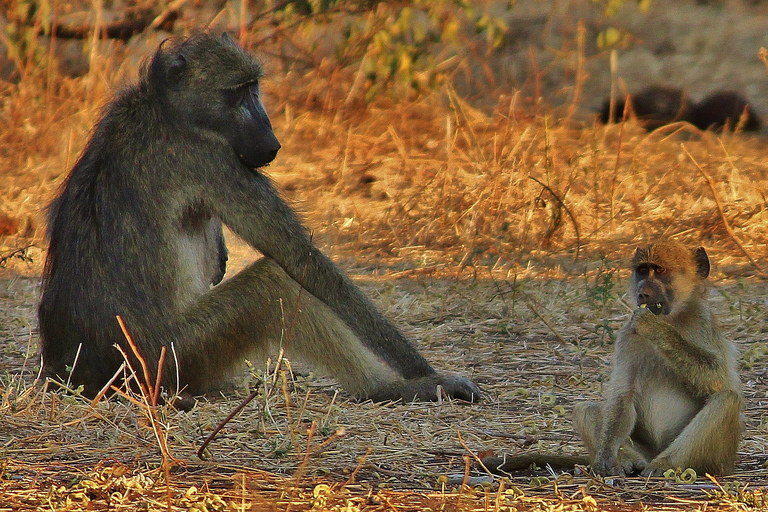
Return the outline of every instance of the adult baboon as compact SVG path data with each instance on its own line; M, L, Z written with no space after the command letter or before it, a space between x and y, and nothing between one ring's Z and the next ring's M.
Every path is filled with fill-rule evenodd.
M733 470L742 429L743 398L737 368L737 351L733 343L724 338L705 298L710 262L703 247L691 251L676 241L660 241L637 250L632 261L633 274L629 290L638 307L617 338L605 403L587 402L577 404L574 410L574 426L581 436L593 460L592 471L600 475L623 475L640 471L645 475L658 475L671 468L692 468L699 473L726 474Z
M424 358L341 271L313 245L307 232L259 168L271 163L280 148L260 99L258 65L226 35L220 38L205 34L180 42L163 44L143 69L138 84L121 92L106 108L88 144L50 209L50 242L39 314L43 361L46 374L84 385L87 393L94 394L112 376L123 360L112 344L126 345L114 316L122 315L143 356L154 366L164 345L171 349L162 375L165 388L176 389L176 373L189 394L199 394L217 386L232 367L248 355L265 352L284 342L289 353L336 377L349 392L378 401L392 399L436 399L438 385L449 395L470 401L479 398L479 388L463 377L436 373ZM211 290L222 278L227 256L221 232L222 222L265 257Z

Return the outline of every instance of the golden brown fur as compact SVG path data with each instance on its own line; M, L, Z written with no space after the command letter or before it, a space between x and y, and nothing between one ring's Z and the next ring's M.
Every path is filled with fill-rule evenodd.
M633 273L630 291L638 307L619 334L614 350L610 380L604 403L586 402L577 404L574 410L574 426L581 436L593 460L592 471L600 475L632 474L657 475L670 468L692 468L699 473L726 474L733 471L742 428L743 398L737 368L737 351L733 343L725 339L706 301L709 260L703 247L691 251L676 241L661 241L637 250L632 262Z

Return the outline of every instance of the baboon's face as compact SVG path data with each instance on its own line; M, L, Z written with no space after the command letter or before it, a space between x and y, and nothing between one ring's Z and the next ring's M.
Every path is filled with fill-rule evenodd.
M637 249L632 262L633 273L630 287L630 291L638 307L644 306L657 315L669 315L682 308L692 295L703 290L702 286L710 271L709 260L705 250L701 247L692 251L676 241L663 241Z
M665 267L649 263L644 263L634 267L633 277L636 303L639 307L646 306L652 312L657 315L662 314L669 314L671 310L671 306L675 300L674 289L672 286L672 273Z
M169 86L169 99L173 107L173 114L198 128L212 132L224 138L244 165L254 168L265 166L273 160L281 146L274 133L268 116L262 103L259 83L262 73L257 63L225 34L221 38L204 35L192 38L166 57L167 68L166 75Z
M270 121L261 100L259 81L255 80L232 89L223 91L223 100L227 110L233 114L232 125L227 137L235 152L240 159L246 166L254 168L262 167L270 163L276 156L281 146L273 132Z

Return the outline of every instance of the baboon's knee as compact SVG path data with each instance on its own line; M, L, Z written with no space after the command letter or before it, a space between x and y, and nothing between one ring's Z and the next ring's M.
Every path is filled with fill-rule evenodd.
M602 406L599 402L588 401L586 402L579 402L575 404L573 411L572 419L574 428L582 439L587 449L592 457L596 454L598 438L602 427Z

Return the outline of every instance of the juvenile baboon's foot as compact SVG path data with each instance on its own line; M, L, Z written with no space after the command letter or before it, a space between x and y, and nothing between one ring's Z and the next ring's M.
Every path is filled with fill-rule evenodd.
M645 469L647 462L644 458L632 450L627 453L622 453L621 449L618 456L604 459L598 459L592 464L591 469L593 474L601 476L626 476L638 474Z
M590 468L591 472L595 475L602 476L624 476L626 473L624 469L618 463L617 459L613 457L610 458L598 459L593 462Z
M655 457L651 462L650 461L640 474L645 477L653 476L654 477L662 477L666 471L677 466L670 461L666 456Z
M376 402L392 400L391 401L403 400L403 402L420 401L435 401L439 398L438 393L454 398L470 402L478 402L481 397L481 392L478 386L464 377L451 374L434 374L422 378L402 380L385 385L370 393L365 397Z

